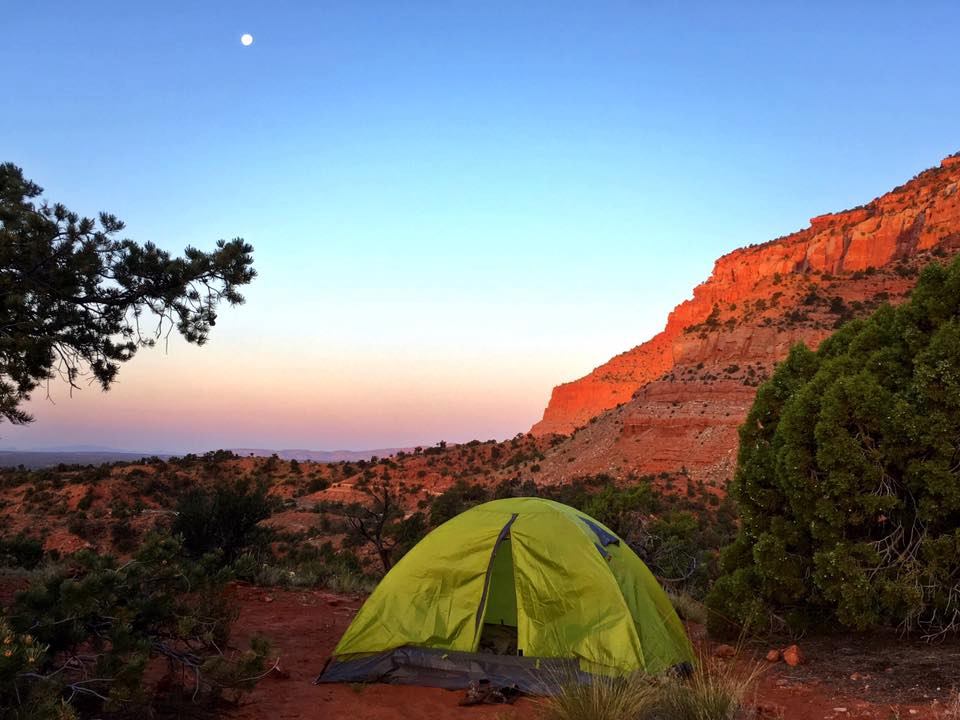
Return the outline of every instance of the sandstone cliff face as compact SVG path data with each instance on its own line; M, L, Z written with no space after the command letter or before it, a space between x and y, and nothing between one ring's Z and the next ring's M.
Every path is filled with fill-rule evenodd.
M782 238L729 253L716 262L711 277L670 313L665 330L647 342L616 357L581 379L555 387L543 419L531 429L536 436L554 433L574 436L553 447L543 465L543 479L559 481L584 473L675 472L682 468L721 483L730 476L735 458L738 425L744 420L757 386L796 341L815 347L845 319L869 313L883 302L897 303L910 292L920 268L933 259L950 257L960 250L960 157L952 156L904 185L859 208L812 218L810 227Z

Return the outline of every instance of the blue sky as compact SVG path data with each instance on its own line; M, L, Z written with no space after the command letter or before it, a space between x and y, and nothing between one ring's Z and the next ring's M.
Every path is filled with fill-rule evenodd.
M244 307L225 311L209 346L199 350L174 341L167 352L143 353L123 369L119 384L105 396L92 388L69 398L62 388L30 404L38 422L27 428L0 427L0 445L24 447L85 443L154 450L199 450L221 445L360 448L510 436L538 420L553 385L576 377L655 333L722 253L802 228L810 216L866 202L960 148L956 3L378 2L37 2L12 4L3 11L4 77L0 117L0 149L54 198L81 212L111 210L127 221L129 236L176 250L239 235L254 244L259 275ZM244 31L256 37L248 49L238 41Z

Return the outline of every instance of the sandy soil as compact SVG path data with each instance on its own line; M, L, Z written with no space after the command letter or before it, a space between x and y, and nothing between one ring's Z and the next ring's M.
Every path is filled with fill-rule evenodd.
M308 718L364 720L446 720L450 718L537 718L541 714L536 699L524 698L512 706L458 707L462 692L404 686L379 685L312 685L338 640L362 602L362 596L343 596L316 590L286 591L240 586L236 590L242 611L236 628L239 641L256 631L270 638L283 671L265 679L229 716L241 720L256 718ZM794 669L782 663L770 666L759 686L756 699L760 717L790 720L889 720L900 717L921 720L940 720L942 705L954 682L960 687L960 642L934 645L882 635L803 640L801 644L808 662ZM762 655L769 647L756 645L748 649Z

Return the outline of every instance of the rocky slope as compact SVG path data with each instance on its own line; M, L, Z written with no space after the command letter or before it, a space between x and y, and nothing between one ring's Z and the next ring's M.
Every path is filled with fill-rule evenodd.
M542 478L556 483L585 473L606 472L616 475L683 471L720 484L730 476L735 458L738 425L744 420L757 386L796 341L816 346L844 320L868 313L884 302L896 303L906 297L924 263L953 256L960 248L960 154L946 158L939 167L924 171L904 185L858 208L813 218L808 229L762 244L739 249L717 260L711 277L671 313L665 329L651 340L610 360L583 378L555 388L542 420L532 428L533 435L564 434L573 436L553 446L542 463Z

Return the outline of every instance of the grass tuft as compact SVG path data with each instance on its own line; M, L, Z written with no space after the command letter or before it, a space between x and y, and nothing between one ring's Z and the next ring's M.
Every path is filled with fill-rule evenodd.
M660 714L654 717L672 720L732 720L750 704L756 684L765 667L761 664L738 656L726 661L710 657L701 657L695 672L686 680L671 678L665 682L661 693Z
M680 618L685 621L706 625L707 621L707 611L704 605L685 593L681 593L667 592L668 596L675 610Z
M670 676L654 678L641 674L619 679L600 678L591 684L566 683L558 695L544 700L544 720L734 720L750 705L755 687L764 666L760 663L740 657L724 661L703 656L692 675L686 678Z
M545 699L544 704L545 709L544 716L545 720L634 720L647 717L647 713L654 707L657 699L657 688L648 678L637 676L623 678L599 678L590 684L571 682L564 684L558 695Z

